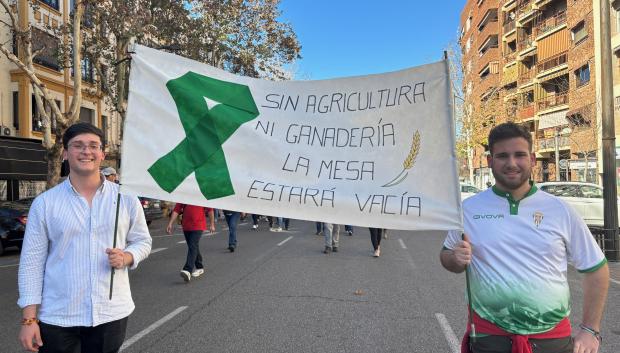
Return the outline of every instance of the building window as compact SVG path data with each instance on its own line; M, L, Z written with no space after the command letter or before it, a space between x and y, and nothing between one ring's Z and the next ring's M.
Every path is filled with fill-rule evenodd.
M33 94L31 99L32 103L32 131L41 132L43 129L43 120L38 108L35 97Z
M574 27L571 31L571 36L573 41L575 45L577 45L586 39L588 35L587 29L584 21L582 21Z
M42 51L32 60L36 63L55 70L59 72L60 68L58 57L59 47L59 39L37 28L32 28L32 34L33 52L40 50Z
M57 10L59 10L59 0L41 0L39 1Z
M576 87L580 87L586 84L590 81L590 72L589 63L588 63L575 71Z
M94 83L94 67L91 60L88 58L82 58L80 68L82 77L82 81L88 82L90 83ZM71 75L74 76L75 74L75 64L71 69Z
M83 58L82 61L81 66L82 76L82 80L85 81L92 83L94 82L94 68L92 64L92 61L88 58Z
M81 107L80 110L79 120L82 122L93 124L93 112L95 112L91 109L85 108L86 107Z
M616 96L614 100L614 107L615 111L620 111L620 96Z
M32 95L32 131L40 132L43 131L44 124L43 121L43 116L39 112L35 97L36 96ZM52 115L52 110L49 104L46 100L43 100L43 104L45 109L45 111L50 119L52 124L52 128L55 128L55 120ZM59 100L55 100L55 102L60 109L61 107L61 103Z
M19 54L17 37L13 32L12 43L12 51L13 55L18 56Z
M102 128L104 135L104 140L103 142L104 146L107 146L109 141L110 141L110 137L109 124L108 117L104 115L102 115Z
M19 129L19 92L15 90L12 94L13 98L13 124L15 128L15 129Z

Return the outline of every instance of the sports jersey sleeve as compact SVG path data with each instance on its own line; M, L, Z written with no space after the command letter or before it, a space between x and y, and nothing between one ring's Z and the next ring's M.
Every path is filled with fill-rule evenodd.
M592 272L603 266L606 262L605 256L584 221L576 212L573 208L563 203L568 215L570 233L568 236L567 250L568 254L568 261L580 272Z
M451 230L453 231L448 231L448 233L443 245L444 249L450 249L450 250L455 248L458 242L462 241L462 233L461 231Z

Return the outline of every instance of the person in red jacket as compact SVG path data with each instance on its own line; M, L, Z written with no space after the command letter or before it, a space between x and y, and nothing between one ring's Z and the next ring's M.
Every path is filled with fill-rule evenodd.
M206 228L206 220L205 213L208 212L210 221L209 231L215 232L214 213L213 209L200 206L188 205L177 203L172 213L168 224L166 230L168 234L172 234L173 227L178 215L183 214L182 221L182 227L188 249L186 262L180 274L185 282L189 282L192 277L198 277L204 273L203 259L199 247L199 242L203 232Z

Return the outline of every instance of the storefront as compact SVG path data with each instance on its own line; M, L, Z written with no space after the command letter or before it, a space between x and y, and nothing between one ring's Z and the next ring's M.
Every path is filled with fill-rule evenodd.
M47 163L45 158L46 152L42 145L40 140L4 136L0 138L0 200L16 200L29 197L34 197L45 190L47 175Z

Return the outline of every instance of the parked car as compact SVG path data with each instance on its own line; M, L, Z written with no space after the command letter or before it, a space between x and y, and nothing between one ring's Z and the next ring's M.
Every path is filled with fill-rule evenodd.
M461 193L461 200L463 200L474 195L475 194L481 191L481 190L476 187L475 186L463 183L460 183Z
M15 246L21 249L25 231L29 209L32 203L33 197L16 201L0 201L0 255L2 255L7 247Z
M604 211L603 188L596 184L581 182L568 182L546 182L537 184L538 188L553 195L557 196L573 207L589 227L603 227L604 223Z
M163 217L163 213L161 208L161 204L159 200L150 198L143 197L139 197L140 202L143 208L147 224L150 225L152 221Z

